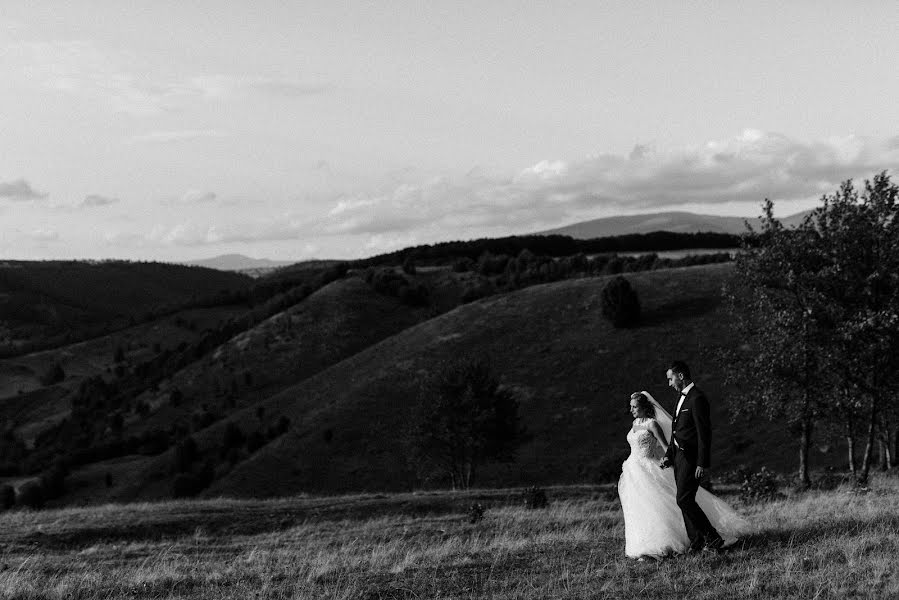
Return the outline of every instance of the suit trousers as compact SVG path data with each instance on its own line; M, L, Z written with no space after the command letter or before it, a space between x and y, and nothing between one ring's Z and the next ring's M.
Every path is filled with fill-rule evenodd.
M699 485L699 481L695 475L696 465L695 461L691 460L683 450L676 448L673 468L676 482L676 501L683 514L683 519L690 542L690 547L697 548L705 544L720 544L721 537L711 524L705 514L696 501L696 495Z

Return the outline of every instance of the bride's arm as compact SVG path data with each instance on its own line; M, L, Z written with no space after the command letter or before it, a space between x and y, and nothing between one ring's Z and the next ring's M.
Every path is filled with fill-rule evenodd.
M668 450L668 443L665 437L664 433L656 420L650 421L648 429L655 436L662 448L666 454Z

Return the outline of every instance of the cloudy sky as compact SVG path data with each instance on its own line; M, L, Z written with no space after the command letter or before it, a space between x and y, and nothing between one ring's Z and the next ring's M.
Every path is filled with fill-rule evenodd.
M276 259L359 257L418 243L524 233L597 217L675 209L726 215L757 215L761 200L770 196L783 216L809 207L843 180L899 168L899 5L892 1L840 2L488 2L321 2L155 0L151 2L3 0L0 23L0 258L102 258L185 260L232 252Z

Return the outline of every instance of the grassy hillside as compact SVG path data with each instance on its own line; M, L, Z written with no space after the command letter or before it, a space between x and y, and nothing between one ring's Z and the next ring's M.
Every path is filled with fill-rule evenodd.
M671 358L685 358L694 368L697 381L712 396L714 408L713 468L720 472L742 465L791 469L794 462L790 437L774 423L761 430L729 422L728 393L722 388L723 366L716 363L718 350L738 342L731 337L721 303L721 286L731 269L727 264L701 267L629 274L644 306L645 325L633 330L615 330L600 314L599 295L606 278L571 280L528 288L465 305L396 334L320 372L306 380L195 435L201 452L218 453L226 424L233 423L246 430L261 405L266 415L286 415L292 422L290 431L256 452L214 483L206 495L275 496L287 493L409 489L420 484L407 467L401 437L417 377L445 358L478 353L490 354L503 384L519 395L523 422L532 435L514 463L488 466L480 474L479 484L493 486L590 482L614 474L627 450L625 435L630 425L628 393L645 388L671 407L675 398L665 385L664 371ZM171 455L154 458L132 485L116 486L110 493L117 498L158 498L170 495ZM838 459L832 454L812 456L815 464Z
M120 261L89 262L85 261L7 261L0 263L0 349L8 354L23 344L42 347L55 343L80 339L124 327L136 321L148 320L154 313L165 312L249 286L252 280L249 276L203 268L161 263L139 263Z
M899 490L896 479L877 478L870 494L856 494L847 489L809 493L766 504L735 505L758 528L728 553L675 558L661 562L637 562L624 556L624 528L616 494L612 487L548 488L550 507L538 510L523 509L516 490L429 493L241 501L225 500L131 504L37 512L19 511L0 514L0 542L4 549L0 593L7 598L236 598L414 599L663 598L730 599L889 598L899 597L899 569L894 558L899 550L899 519L895 511ZM466 507L475 500L488 507L482 521L472 524L465 518Z
M427 318L429 309L408 307L394 298L374 293L368 285L356 276L331 283L297 304L233 338L202 359L188 366L161 384L157 390L148 391L138 399L149 403L153 410L152 415L135 422L132 432L157 427L167 428L180 419L186 419L201 406L214 407L223 414L255 403ZM184 396L178 406L172 406L168 399L175 388Z

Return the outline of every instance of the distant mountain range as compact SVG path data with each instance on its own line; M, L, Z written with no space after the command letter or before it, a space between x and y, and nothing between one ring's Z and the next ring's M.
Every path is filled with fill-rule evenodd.
M536 236L553 234L566 235L576 239L588 239L603 237L664 231L684 233L709 232L739 234L746 231L745 222L748 221L754 228L759 225L759 218L719 216L672 211L656 213L608 217L579 222L555 229L536 232ZM780 219L785 226L794 226L800 223L808 211Z
M680 211L643 214L616 216L583 221L554 229L536 232L531 235L566 235L576 239L588 239L663 231L682 233L708 232L738 234L745 232L745 222L749 221L754 227L758 227L760 219L738 217L709 215ZM299 261L277 261L265 258L254 258L239 254L227 254L206 259L185 262L184 264L211 268L224 271L238 271L258 276L277 268L299 264L317 265L332 262L315 260ZM780 219L785 226L796 226L809 211L805 211Z
M271 269L294 264L299 261L277 261L264 258L254 258L239 254L227 254L205 259L185 262L184 264L209 268L226 271L239 271L261 269Z

